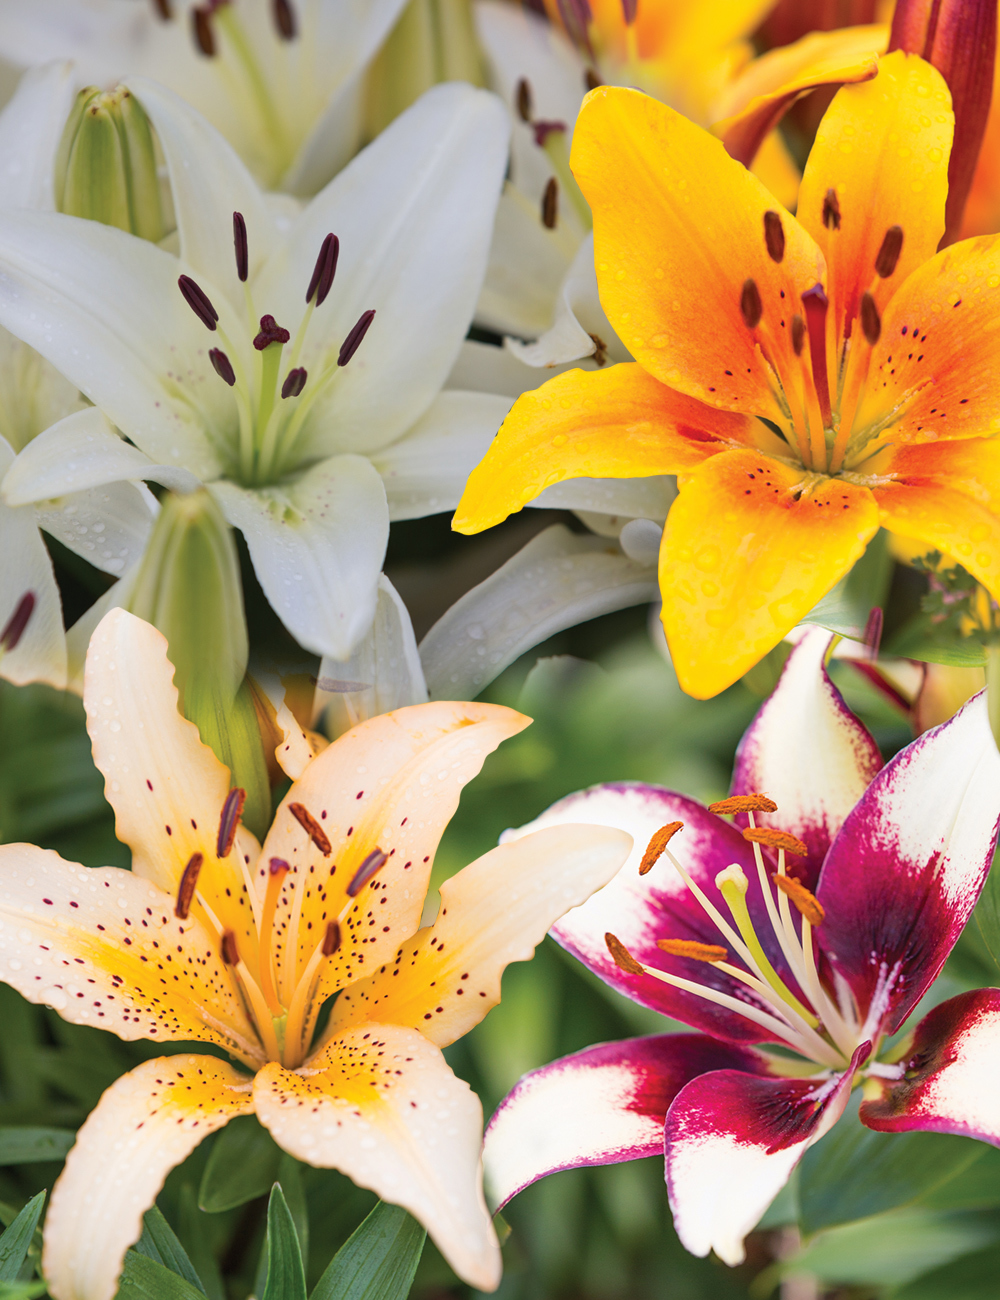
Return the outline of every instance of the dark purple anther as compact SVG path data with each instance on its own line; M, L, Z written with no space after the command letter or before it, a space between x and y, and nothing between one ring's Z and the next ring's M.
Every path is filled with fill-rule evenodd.
M324 239L316 262L306 295L306 303L311 302L314 292L316 295L316 306L320 306L328 295L334 279L339 256L339 238L330 232Z
M363 313L342 344L338 358L338 366L343 367L348 363L357 351L367 332L375 316L375 310L368 310Z
M273 0L272 9L275 24L280 35L285 41L294 39L296 35L296 24L295 13L290 0Z
M593 20L589 0L557 0L558 11L568 36L575 45L586 50L589 55L593 55L589 34L589 24Z
M216 53L214 37L211 24L211 8L198 6L192 9L191 15L193 34L195 43L200 52L207 57L213 57Z
M185 300L195 314L209 330L215 331L217 327L216 323L219 318L218 313L208 297L197 283L190 277L186 275L181 275L178 280L178 285Z
M228 856L234 844L239 823L246 800L246 790L237 787L230 790L222 809L217 839L217 857L221 859Z
M217 374L231 387L235 385L236 379L233 367L226 353L220 349L214 348L207 354Z
M305 368L299 367L291 370L286 377L281 390L282 398L296 397L303 391L307 377L307 372Z
M10 618L0 634L0 650L7 652L13 651L19 642L25 630L33 612L36 601L35 593L29 591L23 595Z
M289 331L278 325L274 317L268 314L261 317L260 322L260 331L253 341L254 347L259 351L263 351L273 343L283 344L289 341L290 335Z
M160 20L165 22L171 20L172 16L172 12L170 0L153 0L153 7Z
M364 860L347 887L346 892L349 897L355 897L363 887L376 873L388 859L388 854L376 847Z
M234 245L238 276L241 282L246 282L248 277L248 243L245 219L240 212L233 212Z

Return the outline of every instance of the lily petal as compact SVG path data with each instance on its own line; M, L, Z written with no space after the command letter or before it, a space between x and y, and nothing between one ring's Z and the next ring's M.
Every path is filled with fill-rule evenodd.
M338 455L314 465L292 481L251 490L221 479L209 485L229 523L243 532L258 579L270 603L299 644L317 654L346 659L371 625L375 610L377 582L388 538L389 523L383 482L369 460L359 455Z
M508 963L530 960L551 925L570 909L581 904L615 875L632 849L632 836L621 830L600 826L569 825L551 827L500 845L442 883L440 912L434 924L423 928L375 975L342 991L329 1020L332 1034L368 1019L411 1026L442 1049L471 1030L500 999L500 979Z
M762 706L741 741L736 758L731 789L732 794L765 793L778 805L777 813L755 813L757 823L791 832L809 847L809 856L803 865L797 862L795 874L813 891L829 845L883 763L878 746L863 724L851 712L826 672L825 661L833 639L823 628L810 628L792 650L775 689Z
M390 1203L402 1205L422 1223L458 1275L474 1287L492 1292L500 1281L500 1252L482 1193L480 1158L482 1115L481 1104L468 1085L454 1076L438 1049L412 1029L376 1023L352 1028L328 1042L299 1075L271 1062L254 1080L254 1102L257 1115L283 1149L313 1166L337 1168Z
M816 891L827 917L816 932L818 943L849 984L870 1032L895 1031L939 972L975 906L990 866L1000 824L1000 759L988 724L986 694L982 691L946 723L922 735L883 768L844 823L830 850Z
M678 1236L692 1254L705 1257L712 1249L727 1265L737 1265L745 1258L743 1240L787 1180L806 1149L819 1140L841 1117L850 1094L854 1072L870 1053L870 1042L858 1047L848 1071L828 1079L763 1079L732 1070L720 1070L694 1080L679 1093L668 1113L664 1132L668 1194Z
M900 1062L902 1073L900 1080L873 1079L865 1084L866 1099L861 1104L860 1117L868 1127L889 1133L916 1130L956 1133L1000 1145L1000 1101L995 1084L1000 1064L1000 989L977 989L953 997L935 1008L915 1027L911 1049Z
M80 1131L53 1191L45 1222L42 1266L53 1300L113 1300L127 1248L140 1237L143 1213L153 1204L167 1173L184 1159L203 1139L237 1116L251 1112L250 1078L211 1056L181 1055L147 1061L115 1082L104 1094Z
M766 1063L755 1053L700 1034L666 1034L602 1044L565 1057L524 1076L501 1103L487 1128L483 1147L486 1185L500 1210L515 1195L540 1178L560 1170L613 1163L662 1154L665 1116L677 1093L692 1080L707 1072L727 1069L753 1073L766 1071Z
M124 482L70 494L53 503L36 507L35 516L38 526L100 570L118 576L122 574L140 559L144 551L158 507L156 500L144 487Z
M69 62L47 62L26 72L0 116L0 177L3 206L52 211L55 207L53 178L55 156L76 92L73 68Z

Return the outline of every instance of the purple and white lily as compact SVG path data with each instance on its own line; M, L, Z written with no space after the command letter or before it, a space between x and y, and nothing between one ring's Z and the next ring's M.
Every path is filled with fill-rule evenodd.
M667 1189L678 1235L692 1254L715 1252L731 1266L743 1260L745 1238L802 1157L841 1117L853 1087L862 1085L861 1120L880 1132L922 1129L962 1134L1000 1145L1000 988L966 992L932 1009L904 1039L889 1043L939 973L975 906L990 867L1000 825L1000 756L989 732L984 692L943 725L923 735L884 766L872 737L848 709L824 669L830 635L817 627L801 640L739 747L730 799L709 808L659 787L627 783L598 786L561 800L533 823L506 834L514 839L548 825L580 820L625 828L637 847L614 880L552 928L555 939L616 990L701 1032L653 1036L594 1046L524 1076L501 1105L486 1132L485 1163L488 1184L500 1205L540 1177L565 1168L613 1163L665 1152Z

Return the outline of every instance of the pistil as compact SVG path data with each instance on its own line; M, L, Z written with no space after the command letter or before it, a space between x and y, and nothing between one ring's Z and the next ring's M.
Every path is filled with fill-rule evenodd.
M831 398L827 358L827 330L828 300L822 285L818 284L801 295L804 310L813 381L809 395L815 395L815 402L809 401L809 440L811 459L808 468L825 470L827 462L827 454L825 430L832 427Z

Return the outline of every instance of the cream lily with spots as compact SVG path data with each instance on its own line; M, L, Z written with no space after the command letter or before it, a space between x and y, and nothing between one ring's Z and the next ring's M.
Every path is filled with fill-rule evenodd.
M53 1192L45 1229L44 1272L54 1300L112 1300L123 1260L167 1174L204 1138L236 1116L254 1113L285 1151L315 1166L336 1168L419 1218L461 1278L480 1289L494 1289L500 1278L500 1252L480 1188L480 1101L446 1064L440 1050L473 1027L500 998L500 975L509 961L529 959L551 923L613 877L632 847L627 832L594 826L554 827L488 853L444 884L435 924L418 930L434 853L466 781L476 774L487 754L529 721L515 711L487 704L435 703L404 709L366 721L312 758L289 743L277 751L294 778L262 846L239 823L242 792L230 790L229 774L180 714L162 634L123 610L114 610L98 625L88 655L84 697L93 749L121 839L132 849L133 870L87 869L27 843L0 847L0 976L30 1000L50 1006L70 1022L106 1028L122 1038L207 1043L231 1055L174 1055L146 1061L108 1089L84 1125ZM319 1008L339 992L326 1029L315 1035Z

